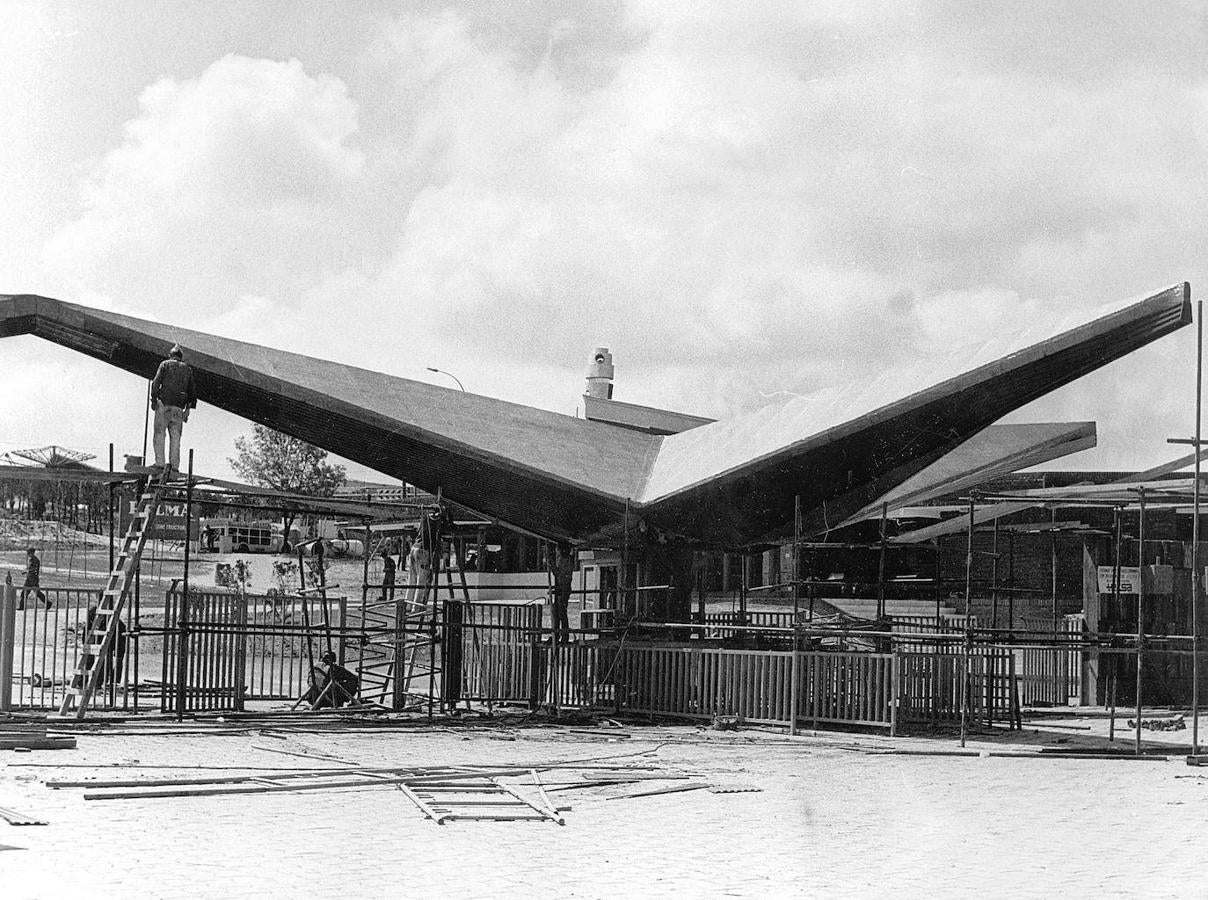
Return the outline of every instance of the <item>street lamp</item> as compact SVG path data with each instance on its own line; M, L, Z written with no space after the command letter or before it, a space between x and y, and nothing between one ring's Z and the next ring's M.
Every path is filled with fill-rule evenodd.
M455 381L462 392L466 390L459 379L450 372L433 367L427 367L427 371L446 375Z

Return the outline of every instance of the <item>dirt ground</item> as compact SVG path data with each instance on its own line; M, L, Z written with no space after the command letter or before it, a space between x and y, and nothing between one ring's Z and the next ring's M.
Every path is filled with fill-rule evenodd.
M773 729L730 731L609 721L541 722L513 719L366 727L294 719L93 725L77 731L79 749L0 755L0 805L47 820L48 826L0 826L0 843L23 848L0 853L5 898L63 897L81 889L96 897L280 897L301 895L467 897L779 897L823 895L837 897L1201 897L1208 893L1208 844L1195 833L1208 811L1208 779L1175 755L1163 761L1001 757L977 754L1088 744L1099 736L1056 724L1086 725L1086 720L1054 720L1006 739L981 736L969 743L974 756L898 755L897 750L944 752L958 750L953 737L909 738L825 732L790 737ZM297 793L86 801L80 788L50 789L55 779L196 777L338 766L447 765L538 766L567 823L462 822L434 825L393 786ZM585 769L557 767L566 761L619 768L655 782L591 787ZM634 797L647 785L710 785L676 793ZM532 779L522 771L506 781L531 796Z

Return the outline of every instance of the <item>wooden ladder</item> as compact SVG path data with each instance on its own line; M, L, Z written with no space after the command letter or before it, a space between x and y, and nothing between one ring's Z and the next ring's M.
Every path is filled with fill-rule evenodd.
M453 821L542 821L565 825L565 819L549 800L535 771L530 771L541 802L535 803L495 778L486 776L477 779L449 781L418 779L409 783L402 783L397 786L426 816L437 824Z
M140 496L137 507L94 616L84 636L84 645L72 683L68 687L58 712L60 716L67 716L74 709L75 718L83 718L108 662L107 657L116 637L119 619L128 597L149 533L156 518L162 495L167 483L166 475L149 482Z

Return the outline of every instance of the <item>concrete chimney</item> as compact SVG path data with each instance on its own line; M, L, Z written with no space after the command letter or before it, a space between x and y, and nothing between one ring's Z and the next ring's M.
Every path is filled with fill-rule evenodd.
M589 397L608 400L612 399L614 370L612 355L607 348L594 348L592 355L592 360L587 371L585 396Z

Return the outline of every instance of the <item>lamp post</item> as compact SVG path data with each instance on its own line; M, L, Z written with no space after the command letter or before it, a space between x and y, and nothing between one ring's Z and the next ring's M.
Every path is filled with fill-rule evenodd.
M455 381L462 392L466 390L459 379L450 372L433 367L427 367L427 371L446 375Z

